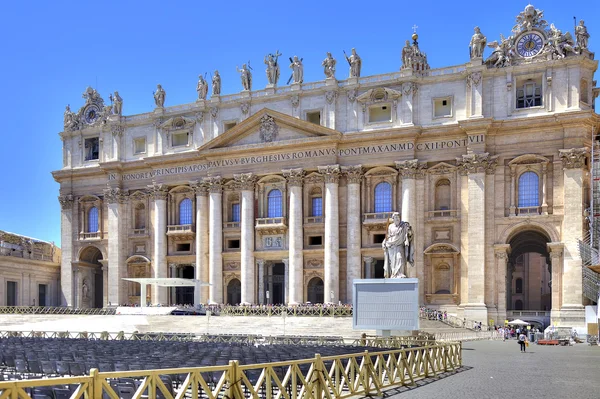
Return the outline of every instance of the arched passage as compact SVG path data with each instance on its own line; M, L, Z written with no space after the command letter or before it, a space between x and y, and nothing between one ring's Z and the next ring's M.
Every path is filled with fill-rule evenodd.
M76 295L78 299L77 304L81 307L87 308L92 307L99 308L103 308L103 276L101 260L103 260L102 252L96 246L89 246L82 249L79 256L79 266L78 280L76 285L77 289Z
M241 304L241 283L239 279L235 278L228 282L227 289L227 303L231 305Z
M318 277L314 277L308 282L307 289L307 301L313 303L324 303L324 284L322 279Z
M508 310L533 310L550 311L552 307L551 298L551 265L547 245L550 239L545 233L537 230L526 230L515 234L509 241L511 249L507 268L506 297Z

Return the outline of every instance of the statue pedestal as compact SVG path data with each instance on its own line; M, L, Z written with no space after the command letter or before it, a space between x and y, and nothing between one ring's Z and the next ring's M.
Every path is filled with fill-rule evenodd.
M325 84L327 86L338 86L338 81L333 77L328 77L327 79L326 77Z
M268 94L266 95L271 95L275 94L276 90L276 86L271 84L269 84L268 86L267 84L265 91Z
M241 99L242 98L250 98L251 96L251 92L248 90L244 90L240 92Z
M483 58L479 57L475 57L470 60L469 66L479 66L483 65Z
M292 83L291 86L291 91L297 91L301 90L301 84L299 83Z
M153 113L157 115L163 115L164 113L164 107L158 107L154 109Z
M348 85L358 85L358 77L350 77L347 79Z
M206 101L207 100L203 99L200 98L196 100L197 105L202 106L200 107L204 107L206 102Z
M220 97L220 95L214 95L214 93L211 97L210 102L213 103L219 103L221 102Z
M400 278L396 279L353 279L353 329L375 329L379 335L385 336L396 335L404 335L403 331L419 330L419 283L417 278Z

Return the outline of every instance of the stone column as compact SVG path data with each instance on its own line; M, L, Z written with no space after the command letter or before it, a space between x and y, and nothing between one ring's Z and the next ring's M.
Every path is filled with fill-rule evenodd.
M515 203L516 189L516 165L511 165L510 168L511 183L510 190L510 201L509 216L513 216L516 215L516 207Z
M267 289L269 294L266 299L267 304L273 304L273 265L274 264L271 263L267 264L267 274L269 278L268 285Z
M566 320L572 325L577 324L583 325L585 321L584 309L582 303L582 262L579 251L578 242L583 236L583 211L584 191L583 184L585 163L589 150L585 147L558 151L563 164L564 212L562 231L565 248L563 259L561 319Z
M177 272L177 265L173 263L168 265L169 267L169 276L170 278L174 278L178 277ZM167 287L170 292L170 304L175 304L177 300L176 297L176 287Z
M288 181L290 207L289 212L289 230L288 234L289 252L289 295L286 295L289 304L296 305L303 302L303 240L304 236L303 231L302 181L303 175L303 169L297 169L283 170L283 174ZM287 278L285 283L288 284Z
M62 294L60 300L61 306L73 306L73 274L72 270L73 254L73 206L74 200L72 194L58 196L58 199L61 206L61 269L60 275L61 290Z
M562 281L563 265L562 260L564 244L559 242L560 243L548 243L547 246L550 253L551 263L551 323L559 322L560 316L560 310L562 306Z
M166 186L159 184L149 186L154 199L154 220L153 227L154 245L153 276L156 278L167 278L167 265L166 261L167 251L167 239L166 234L167 224L166 215L166 200L168 192ZM154 305L159 304L166 304L168 301L168 292L166 287L159 287L153 284L152 289L152 302Z
M324 283L325 303L336 303L339 299L339 220L338 197L338 188L340 169L339 165L318 166L319 172L324 175L325 185L325 231L324 254Z
M497 287L495 291L497 294L495 300L497 308L497 313L496 318L497 322L503 322L506 318L507 302L506 289L507 291L506 281L508 262L508 255L510 252L510 244L496 244L494 247L494 252L496 261L495 282Z
M195 279L199 280L203 283L209 283L209 264L208 260L209 254L209 212L208 191L206 186L197 182L190 182L190 186L195 190L196 196L196 233L195 250L196 254L195 258ZM207 286L201 286L200 290L195 290L195 302L202 303L208 303L209 290Z
M289 258L285 258L281 260L284 264L284 303L287 304L289 303L289 286L290 288L289 281L290 272L289 269Z
M471 118L478 118L482 117L483 102L482 87L483 87L482 80L482 74L481 70L483 67L479 66L478 68L479 70L468 74L466 82L467 87L470 101L469 102L470 113L468 116Z
M254 187L256 178L252 173L234 174L235 183L236 187L241 191L241 228L240 232L241 256L241 304L246 305L254 304L255 292L255 282L254 243L255 222L254 207Z
M209 282L211 285L209 288L209 304L219 304L223 303L223 287L222 264L222 252L223 248L222 235L222 178L218 176L216 177L208 177L204 179L204 183L208 186L209 192Z
M415 105L416 101L414 101L418 90L418 84L415 82L405 82L402 86L402 107L403 111L402 125L413 125L416 118L416 113L417 111Z
M126 301L126 283L122 280L126 275L125 254L126 254L124 246L127 240L125 236L123 222L126 219L123 205L127 197L127 193L119 188L109 188L104 191L104 198L108 205L108 301L113 304L118 305L123 305Z
M487 323L487 310L485 302L485 281L486 277L485 268L485 235L485 223L486 217L485 194L486 173L493 173L497 164L497 156L492 157L487 153L474 153L457 158L460 174L467 174L467 189L468 193L467 206L467 234L468 238L467 251L467 279L468 283L467 298L460 298L464 301L466 299L468 303L463 303L465 317L468 319Z
M396 166L400 173L402 178L402 200L401 219L409 223L413 228L417 225L416 204L416 179L424 177L427 164L419 163L417 159L413 160L402 161L396 162Z
M360 279L362 275L361 266L361 242L362 228L360 219L361 215L360 201L361 197L360 189L363 172L362 165L343 167L342 169L346 177L347 185L347 221L346 244L347 249L346 264L346 303L352 303L353 279Z
M542 163L542 197L541 214L544 215L548 215L547 194L547 174L548 164L549 163L546 162Z
M266 304L265 303L265 297L264 276L264 262L266 262L262 259L257 259L256 262L258 266L258 300L260 305Z
M369 256L364 258L365 268L365 279L369 279L372 278L372 266L373 258Z
M326 103L324 111L323 120L324 121L323 125L331 129L335 129L335 125L336 121L335 119L336 101L338 96L338 92L334 90L326 91Z

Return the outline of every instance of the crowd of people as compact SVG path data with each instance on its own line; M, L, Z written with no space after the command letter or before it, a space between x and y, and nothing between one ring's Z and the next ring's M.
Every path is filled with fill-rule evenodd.
M424 307L420 307L420 318L424 319L433 320L443 321L447 321L448 317L447 312L428 308Z

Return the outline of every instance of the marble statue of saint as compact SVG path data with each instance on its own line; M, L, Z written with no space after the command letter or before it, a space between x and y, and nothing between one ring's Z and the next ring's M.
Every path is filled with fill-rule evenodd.
M291 61L290 68L293 70L292 75L293 83L303 83L303 68L302 59L300 59L296 56L295 55Z
M158 83L156 92L154 93L154 97L155 103L158 108L163 108L164 106L165 99L166 95L166 93L160 84L159 85Z
M208 85L205 79L202 75L199 75L198 80L197 86L198 100L206 100L207 95L208 91Z
M350 66L350 73L349 77L360 77L361 67L362 61L360 57L357 53L355 49L356 48L352 48L350 57L349 55L348 57L344 52L346 59Z
M64 129L66 130L71 128L73 124L74 120L74 114L71 110L69 105L67 105L63 116Z
M323 60L322 65L324 68L324 73L327 79L328 78L335 78L335 71L336 61L332 56L331 52L327 52L327 57Z
M407 275L407 262L414 266L414 253L413 234L412 229L409 223L401 221L399 213L396 212L392 214L393 222L388 227L386 237L382 244L384 252L384 278L405 278Z
M87 278L83 280L82 289L82 299L85 300L89 299L89 290Z
M410 44L410 40L406 40L405 45L402 50L402 67L405 68L409 68L410 66L410 61L411 57L413 54L413 50Z
M118 92L119 91L115 91L114 95L110 97L113 102L113 113L116 115L122 115L122 109L123 101Z
M212 95L220 95L221 91L221 78L219 74L218 70L215 70L215 74L212 78Z
M278 57L282 55L277 50L275 54L269 54L264 58L264 62L267 66L266 73L267 79L269 84L273 85L277 85L280 74L280 68L278 62Z
M587 49L588 47L588 40L590 36L588 32L587 33L587 28L584 24L584 20L580 20L579 24L575 29L575 33L577 45L578 46L580 50Z
M237 72L240 73L241 82L243 87L243 90L250 91L252 90L252 75L250 70L247 65L248 64L243 64L241 69L237 68L237 65L236 68Z
M480 29L477 25L474 29L474 33L471 39L470 44L470 53L471 59L476 58L482 58L485 47L487 42L487 38L481 33Z

